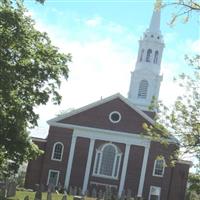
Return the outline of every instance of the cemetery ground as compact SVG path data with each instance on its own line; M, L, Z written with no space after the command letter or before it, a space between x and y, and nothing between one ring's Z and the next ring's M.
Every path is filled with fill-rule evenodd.
M34 200L35 194L35 192L23 191L16 191L16 195L13 197L9 197L8 200L22 200L27 196L29 196L29 200ZM63 194L52 193L52 200L62 200ZM42 200L46 200L47 198L47 193L42 193ZM73 196L68 195L67 198L67 200L73 200ZM94 198L89 198L89 197L84 200L94 200Z

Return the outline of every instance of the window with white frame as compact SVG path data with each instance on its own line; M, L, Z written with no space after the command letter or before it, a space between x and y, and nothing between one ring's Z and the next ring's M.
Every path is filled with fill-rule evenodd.
M160 189L160 187L152 186L150 188L149 199L147 200L160 200L161 187Z
M154 163L154 167L153 174L154 176L158 176L163 177L164 173L165 165L165 161L162 157L162 159L156 159Z
M118 147L116 145L109 143L102 145L96 150L96 154L93 172L93 175L98 176L117 179L118 177L120 164L121 162L121 156L122 154Z
M146 58L146 62L151 62L151 58L152 50L150 49L147 50Z
M57 186L59 178L59 171L57 170L49 170L48 176L47 185L51 184L55 186Z
M146 80L141 80L139 86L138 94L138 98L142 99L146 99L147 98L148 86L148 81Z
M56 142L53 147L53 150L51 159L54 160L61 161L62 159L63 149L64 147L62 143L60 142Z

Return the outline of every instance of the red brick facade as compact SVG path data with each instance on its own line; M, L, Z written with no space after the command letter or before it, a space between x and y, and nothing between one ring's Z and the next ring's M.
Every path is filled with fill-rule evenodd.
M66 182L66 176L68 172L70 174L68 189L71 187L83 188L86 174L86 167L89 155L91 155L91 161L89 175L87 185L87 190L92 191L92 188L103 189L106 185L110 185L118 191L121 183L124 191L130 190L132 195L133 196L137 196L140 185L140 181L142 174L142 168L145 157L145 146L142 142L143 138L138 135L142 132L142 125L144 122L151 123L148 119L135 110L120 98L116 98L109 101L95 106L73 115L57 121L62 127L51 125L50 128L48 137L44 140L32 139L44 152L44 154L34 161L30 161L27 170L26 180L25 184L27 188L34 188L35 184L40 184L47 185L49 170L59 170L59 184L64 187ZM153 176L154 164L155 159L162 154L167 162L172 151L176 148L176 144L170 144L167 148L156 142L150 142L150 146L147 159L146 171L143 185L142 196L147 200L149 196L150 186L156 186L161 188L160 200L184 200L189 164L179 163L173 168L165 167L164 176L160 177ZM96 152L102 145L107 143L111 143L117 147L121 153L121 161L119 167L119 173L116 179L95 176L93 174ZM56 142L62 142L64 149L61 161L52 160L52 155L53 147ZM134 141L141 141L141 145L139 143L130 145L127 167L125 173L122 172L125 161L126 137L133 138ZM110 122L108 116L113 111L118 111L121 115L121 121L115 124ZM70 162L69 159L70 152L73 148L72 143L72 137L78 133L81 133L76 137L71 166L71 172L67 171ZM122 140L117 142L114 136L113 140L109 140L103 138L105 134L104 131L108 137L121 134ZM91 137L97 137L94 141L94 147L91 153L89 150L91 141ZM74 124L74 128L70 128L64 127L64 125L73 126ZM82 127L89 136L83 134ZM124 184L121 181L122 178L125 174ZM103 133L102 139L99 139ZM98 133L98 135L92 135Z

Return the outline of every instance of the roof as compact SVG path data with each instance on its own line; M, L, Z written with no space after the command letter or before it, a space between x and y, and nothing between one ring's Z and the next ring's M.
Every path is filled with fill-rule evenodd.
M51 124L51 122L57 122L62 120L68 117L70 117L77 114L87 110L103 104L110 101L118 98L126 104L140 115L145 119L151 124L153 125L154 124L154 120L150 117L149 116L149 115L142 111L138 108L129 100L121 95L120 93L117 93L113 95L108 97L95 102L85 106L78 109L76 109L72 111L61 115L52 119L47 121L48 124Z

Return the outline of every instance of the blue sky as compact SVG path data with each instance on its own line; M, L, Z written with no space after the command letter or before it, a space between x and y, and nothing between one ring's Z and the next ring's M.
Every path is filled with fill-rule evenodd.
M98 100L102 97L104 98L119 92L126 97L128 92L130 80L130 72L134 70L138 49L138 42L144 31L148 28L153 10L154 0L143 1L135 0L114 1L110 0L93 0L87 1L75 0L71 1L65 0L47 0L44 6L32 1L25 1L28 9L28 13L36 22L35 28L48 33L54 45L58 46L62 52L72 54L73 62L69 64L70 73L68 81L63 80L60 93L64 97L60 106L53 106L50 101L46 106L42 106L35 109L40 115L39 127L31 131L32 135L38 137L45 137L48 133L48 126L45 122L52 118L61 111L84 106ZM160 98L167 104L173 103L176 97L182 91L173 82L173 77L182 72L190 73L190 68L185 64L184 57L185 54L194 54L200 52L200 35L199 24L197 15L193 15L187 24L183 24L180 19L172 28L168 24L172 15L176 11L171 6L162 10L161 25L161 31L163 35L165 43L165 47L163 55L161 72L164 76L160 91Z

